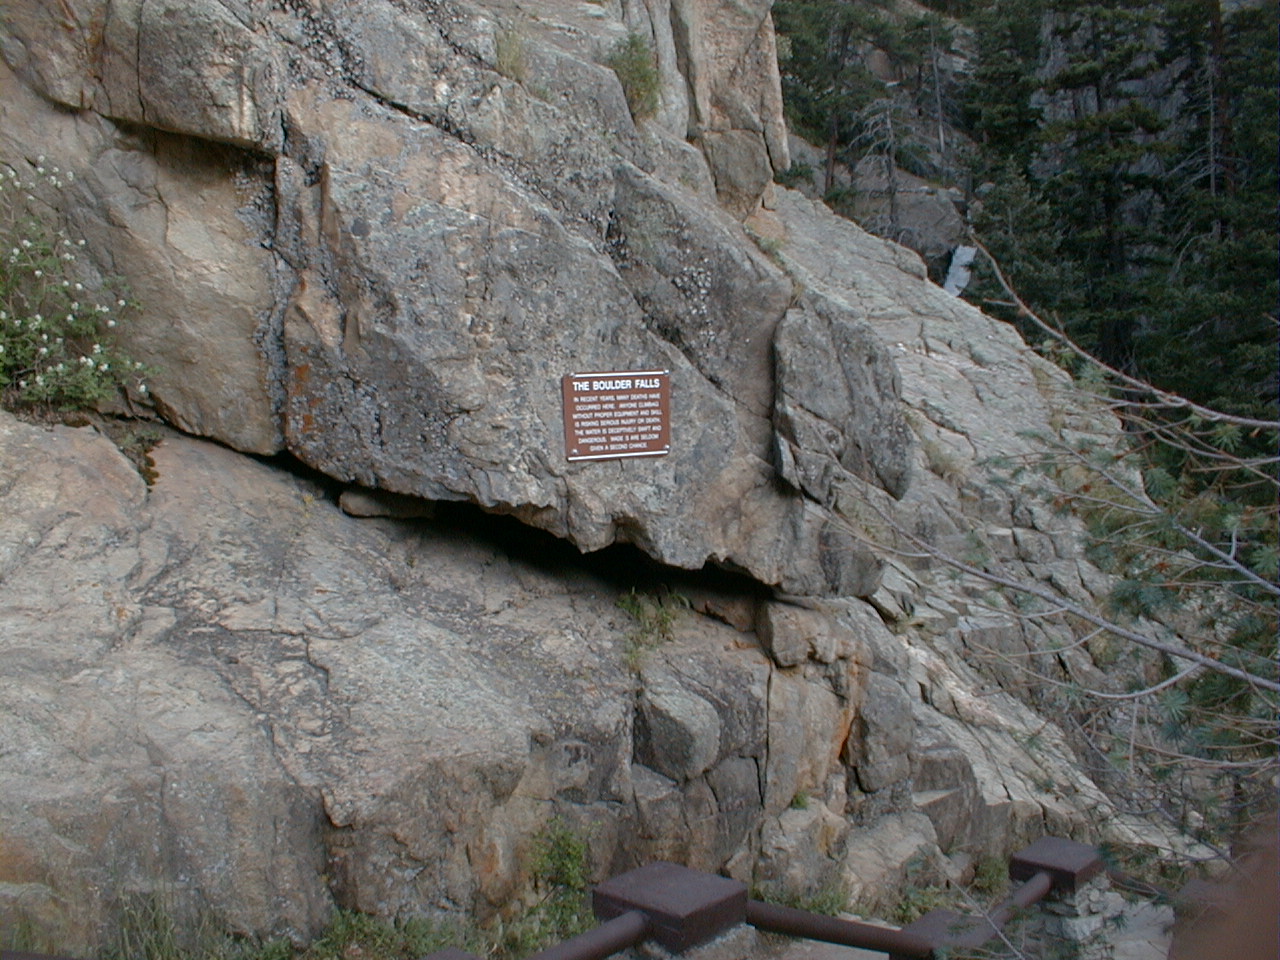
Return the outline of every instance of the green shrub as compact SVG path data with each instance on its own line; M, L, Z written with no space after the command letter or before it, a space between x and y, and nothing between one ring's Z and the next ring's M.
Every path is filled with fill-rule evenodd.
M367 960L410 960L458 943L470 947L475 946L473 935L460 927L423 918L411 918L393 921L350 910L341 910L336 913L324 934L296 956L296 960L348 960L354 956ZM245 960L275 960L271 958L251 957Z
M495 953L501 957L520 958L580 934L595 925L588 901L588 890L590 869L588 844L585 838L557 816L535 836L530 865L535 890L540 899L532 906L494 931Z
M145 395L141 365L131 361L115 347L115 329L132 306L110 282L91 290L80 270L84 240L73 241L65 232L51 227L47 196L67 188L73 177L38 157L27 174L10 167L0 170L0 398L7 407L83 408L98 405L128 383Z
M655 54L649 41L640 33L632 32L615 44L606 62L619 78L632 116L637 120L649 118L656 114L659 104L660 79Z
M780 885L769 885L753 887L751 894L753 898L807 912L828 916L837 916L849 908L849 890L845 883L838 879L830 879L815 887L802 891L792 890Z
M793 163L787 170L775 172L774 181L789 188L795 188L812 182L814 171L811 165L804 163Z

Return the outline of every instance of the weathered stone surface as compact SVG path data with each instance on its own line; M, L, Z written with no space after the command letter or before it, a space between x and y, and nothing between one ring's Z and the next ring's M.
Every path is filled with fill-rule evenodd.
M646 941L637 947L617 954L623 960L757 960L774 952L765 934L746 924L738 924L706 942L675 954L667 950L655 941Z
M177 427L196 434L210 435L247 452L274 453L282 441L274 410L271 344L263 340L276 295L274 259L257 244L256 161L238 151L143 129L126 135L92 112L70 114L41 100L0 63L0 157L22 164L43 157L65 170L74 168L76 180L52 200L64 210L73 235L86 240L86 250L98 256L100 275L123 277L130 297L145 305L145 324L137 319L123 328L123 348L148 368L148 383L155 406Z
M763 142L773 170L785 170L790 166L782 107L775 46L768 0L753 0L737 4L716 6L695 0L672 0L671 7L675 41L687 79L690 108L690 135L695 141L702 132L748 131L757 134ZM724 179L713 163L718 188ZM730 158L730 164L741 164L741 158ZM739 176L732 177L734 184L743 182ZM746 199L731 193L728 199Z
M770 603L762 605L756 628L762 644L781 667L793 667L812 657L821 662L831 662L837 654L839 641L833 632L830 618L818 611L787 604Z
M873 792L881 790L907 778L912 770L912 754L915 741L915 723L911 702L900 683L874 671L869 675L862 709L859 718L861 736L849 740L851 756L847 759L856 766L858 783L864 791Z
M93 943L111 899L154 889L159 880L185 878L174 891L184 905L212 904L235 930L308 931L328 912L329 899L319 878L324 866L320 796L301 787L273 745L271 725L216 666L229 653L226 632L210 621L193 621L148 588L163 566L180 565L192 550L149 523L151 496L132 467L106 441L87 430L42 430L19 424L6 414L0 420L0 460L5 474L1 623L6 668L0 680L6 784L1 805L0 920L7 926L23 915L42 916L68 947ZM298 697L299 721L314 726L304 737L321 736L325 715L308 715L319 674L299 636L278 663L261 665L279 697ZM218 492L198 484L184 494L197 514L202 496L234 497L234 464ZM41 635L51 618L58 623L56 643ZM249 558L232 548L224 557L229 565ZM211 589L178 579L176 591Z
M715 797L718 814L716 821L716 852L714 862L727 865L749 841L759 821L764 804L761 792L762 774L758 758L752 757L731 757L708 773L707 782Z
M714 207L709 207L680 188L668 186L631 168L620 169L610 228L611 252L621 275L642 309L648 326L679 349L711 384L737 401L749 416L761 422L769 416L772 400L771 345L775 328L793 296L791 281L752 244L747 242L739 226ZM767 450L765 436L752 437Z
M850 829L847 821L829 810L819 800L811 800L802 806L789 807L775 817L767 818L761 832L761 848L757 871L757 882L767 895L811 897L840 883L840 861Z
M880 819L873 825L852 830L847 839L841 875L852 902L858 903L863 911L890 910L895 904L896 892L911 869L913 883L925 884L945 879L945 868L930 821L920 813L911 812L890 815Z
M299 5L268 11L249 3L107 5L79 0L70 32L41 6L18 4L0 42L13 69L11 157L42 141L99 172L85 177L71 217L91 238L104 271L120 268L147 312L125 344L153 368L154 408L180 427L258 453L284 448L341 480L430 499L465 499L549 530L588 551L626 539L664 563L691 568L722 562L795 594L874 594L881 566L856 530L863 481L904 498L914 476L908 421L926 452L925 488L909 508L920 525L956 527L933 482L962 477L981 444L969 431L1029 360L1009 342L970 417L959 389L917 404L897 373L910 354L886 317L916 325L987 322L922 282L919 260L780 195L781 257L796 283L756 250L732 217L704 202L711 181L732 215L746 216L786 155L768 4L628 3L620 12L534 7L519 16L482 6L412 10L387 2ZM567 372L657 366L672 370L676 399L673 454L643 462L567 464L560 455L559 377ZM625 108L616 76L599 62L628 29L652 38L665 92L659 118L638 128ZM24 85L85 112L76 116L44 110ZM1045 413L1016 388L1007 406ZM214 152L197 141L230 143L256 152ZM693 132L705 158L670 135ZM902 398L922 416L903 421Z
M774 416L782 477L820 503L833 504L842 475L853 474L901 499L910 481L911 438L900 400L901 387L896 366L886 346L867 324L859 322L825 298L814 297L810 309L788 311L774 338L777 385Z
M641 761L677 782L688 780L706 771L716 760L720 751L720 721L715 709L705 700L685 688L673 677L649 671L641 699L638 730L638 754Z
M484 824L511 822L526 839L555 796L629 797L630 715L629 699L580 697L555 641L581 632L566 609L553 625L526 609L519 617L486 608L473 573L451 583L450 564L467 562L467 548L419 567L406 562L423 546L415 534L346 519L310 487L216 448L171 440L153 453L161 478L151 492L106 442L83 430L48 433L4 419L3 458L8 478L5 513L20 507L21 521L6 525L4 587L64 611L60 649L37 640L44 616L33 603L5 603L5 730L11 748L0 833L30 863L29 882L46 885L45 908L64 910L66 944L88 943L111 897L165 883L199 895L237 930L302 934L316 928L333 898L385 912L471 898L480 874L488 886L520 876L518 858L493 860L494 878L468 864L466 841ZM553 672L516 698L506 641ZM630 689L605 626L596 653L614 664L611 682L597 661L590 684L596 689ZM486 625L486 645L476 649L458 629L479 616ZM77 700L49 713L60 688ZM540 602L558 608L565 595L544 590ZM49 567L73 558L75 573L55 574ZM419 596L428 588L434 597L427 618ZM575 643L571 660L596 659ZM607 596L593 619L608 623ZM61 848L82 851L63 864Z
M785 145L767 2L723 16L701 3L607 11L491 11L482 6L413 11L390 3L297 4L270 11L248 2L109 4L84 0L62 22L44 5L22 3L6 21L0 45L11 68L4 156L24 156L44 144L82 174L73 218L105 271L123 273L147 314L125 345L156 370L149 394L156 410L180 427L256 453L287 449L340 479L431 499L467 499L550 530L590 551L622 538L677 566L728 561L795 592L869 593L879 567L871 556L828 530L826 519L769 483L770 340L791 286L723 212L645 174L652 152L695 191L730 176L735 205L753 207ZM670 458L642 463L568 465L561 456L558 381L565 372L657 367L674 371L677 447ZM662 75L665 110L641 136L626 108L617 76L599 62L629 29L653 38ZM696 158L682 142L688 124L756 151L759 170L743 175L737 157ZM53 112L29 90L85 113ZM253 155L213 150L210 141L253 149ZM816 563L819 547L842 554L834 562ZM624 279L610 256L625 245ZM670 510L677 481L684 510Z
M526 883L531 839L554 811L590 838L596 869L664 856L711 870L754 861L772 752L780 758L789 745L773 743L770 662L733 627L688 612L675 641L650 652L638 706L625 651L630 623L615 606L616 588L583 572L565 578L555 566L509 558L494 546L460 539L447 525L348 518L317 486L216 446L174 437L151 452L159 477L149 489L108 442L91 431L32 427L0 414L5 525L0 554L0 640L7 669L0 687L8 761L0 806L0 922L39 918L59 949L87 950L122 894L169 888L183 909L207 908L237 931L304 936L314 931L334 903L388 915L468 908L484 915L519 897ZM811 705L781 722L814 745L805 782L819 782L835 761L851 709L820 679L807 694ZM640 757L671 769L679 783L637 762Z
M766 145L755 131L739 130L704 132L701 136L701 143L715 176L717 196L724 207L743 219L754 211L773 174Z
M274 51L258 32L248 2L152 0L112 4L80 0L57 8L41 4L18 4L7 14L0 49L6 61L41 95L76 110L92 108L102 115L160 129L243 146L275 150L282 141L278 97L281 68Z
M767 812L776 816L794 803L811 797L818 801L824 798L829 776L835 768L852 726L862 692L856 663L844 663L843 667L853 675L841 695L822 677L805 677L795 672L774 672L769 689L769 750L767 756L764 799Z
M28 166L45 154L78 174L55 208L93 253L99 275L122 274L143 307L124 346L152 368L150 394L128 404L245 452L291 455L378 498L468 502L548 531L586 552L627 541L671 567L723 566L754 581L734 597L691 591L695 611L634 670L616 582L540 543L535 557L439 522L350 519L315 484L196 440L169 439L154 454L161 478L148 490L100 437L0 420L0 580L4 778L0 796L0 924L27 917L63 934L58 949L87 951L118 893L167 887L241 931L305 936L336 903L385 915L511 909L527 892L531 838L555 814L588 840L597 875L657 857L770 881L794 895L843 879L864 896L888 895L912 859L946 848L1015 846L1043 829L1077 833L1107 805L1055 724L1008 694L1026 687L1009 655L1070 634L1056 623L1031 627L917 557L894 555L906 533L952 552L978 548L1086 601L1107 584L1077 553L1078 530L1035 500L989 483L987 460L1034 453L1033 430L1106 437L1113 425L1067 391L1065 376L1031 354L1014 332L928 284L919 258L766 181L787 157L767 1L678 0L594 4L314 3L16 1L0 27L0 162ZM674 450L662 458L569 464L562 456L559 384L564 373L657 367L672 371ZM658 117L635 122L605 58L630 30L652 39L662 80ZM1082 651L1064 660L1075 678L1098 679ZM1108 835L1132 840L1143 825L1110 817Z

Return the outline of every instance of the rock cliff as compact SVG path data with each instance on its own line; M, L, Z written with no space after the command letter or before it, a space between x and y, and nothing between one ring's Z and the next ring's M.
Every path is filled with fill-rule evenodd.
M1046 829L1086 835L1107 805L1052 719L1032 712L1027 684L997 658L1070 638L886 550L894 526L945 547L990 549L1085 601L1102 586L1066 520L984 475L986 458L1031 450L1033 430L1111 435L1115 428L1009 330L929 284L919 259L769 181L788 160L767 2L452 3L424 0L18 1L0 16L0 162L18 167L48 156L77 174L56 212L107 274L122 274L143 308L124 345L154 370L149 394L128 397L128 413L159 417L178 430L156 448L153 487L95 431L0 420L0 643L1 647L0 923L26 918L68 950L91 949L123 896L162 887L242 932L309 936L336 904L388 915L509 912L526 892L530 836L555 813L590 840L597 875L662 856L796 894L842 883L865 902L888 894L912 860L998 852ZM571 463L563 454L560 381L566 373L634 369L670 370L672 446L668 456ZM691 600L668 642L649 648L616 600L652 562ZM631 34L654 53L656 114L636 122L609 56ZM485 539L478 509L511 517L512 533ZM434 519L348 516L335 500L357 513L431 513L424 501L444 503ZM1095 668L1079 650L1054 660L1083 677Z

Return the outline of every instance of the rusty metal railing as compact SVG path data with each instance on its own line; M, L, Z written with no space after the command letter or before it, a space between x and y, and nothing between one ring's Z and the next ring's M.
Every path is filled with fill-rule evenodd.
M1009 897L986 916L966 916L943 910L932 911L906 928L896 929L814 914L757 901L748 901L746 922L760 929L815 940L887 953L892 960L928 960L947 950L979 947L996 937L1015 915L1043 899L1055 887L1051 873L1040 871L1024 883Z
M680 954L742 924L777 933L887 953L891 960L934 960L950 951L979 947L996 937L1004 926L1019 913L1052 893L1069 894L1103 870L1103 862L1096 848L1046 836L1010 859L1010 878L1022 884L987 916L962 915L946 910L932 910L902 930L821 915L748 898L745 883L665 862L652 863L598 884L592 894L593 911L602 924L589 931L530 956L525 960L602 960L649 939L656 942L672 954ZM475 956L455 947L432 953L421 960L478 960ZM0 960L62 960L44 956L0 949Z
M743 923L770 932L882 952L892 960L932 960L954 950L980 947L994 938L1019 913L1054 892L1069 893L1104 869L1097 849L1063 839L1045 837L1010 858L1010 877L1022 885L986 916L961 915L947 910L933 910L905 928L896 929L822 915L747 898L746 884L670 863L652 863L604 882L593 889L593 909L602 926L532 956L526 960L601 960L649 938L676 955ZM450 950L429 955L422 960L478 960L462 951Z
M641 942L650 934L649 918L642 911L632 910L621 914L578 936L530 956L526 960L601 960Z
M771 932L869 950L882 951L893 955L922 960L932 957L935 945L926 937L901 930L811 913L801 910L750 899L747 904L746 922L757 928Z

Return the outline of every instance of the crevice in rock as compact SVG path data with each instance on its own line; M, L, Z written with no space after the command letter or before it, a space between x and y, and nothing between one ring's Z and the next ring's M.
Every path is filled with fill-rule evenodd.
M498 549L512 558L546 570L580 570L604 581L620 593L632 589L641 592L665 590L675 593L717 594L733 596L762 597L769 594L769 588L745 574L711 562L698 571L666 566L629 543L616 543L585 555L569 541L528 525L509 515L488 512L471 503L438 501L435 505L435 517L430 520L404 521L427 524L437 530L476 540ZM726 622L731 622L722 614L709 613Z

